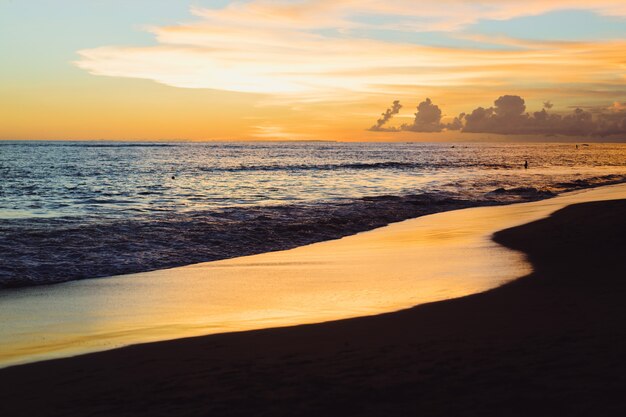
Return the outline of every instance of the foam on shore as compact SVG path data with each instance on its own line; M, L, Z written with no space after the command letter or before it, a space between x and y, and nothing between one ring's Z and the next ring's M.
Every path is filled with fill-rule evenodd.
M473 208L426 216L337 240L314 244L290 250L205 263L158 271L56 285L3 291L0 295L1 343L0 362L3 366L108 349L125 345L197 335L317 322L393 311L424 303L457 297L486 290L527 274L531 268L522 255L493 243L489 237L496 231L542 218L567 205L582 202L626 198L626 184L564 194L552 199L506 206Z

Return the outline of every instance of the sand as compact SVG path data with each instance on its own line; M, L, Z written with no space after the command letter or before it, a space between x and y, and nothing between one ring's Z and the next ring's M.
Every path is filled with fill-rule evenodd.
M513 282L479 294L424 305L394 313L301 326L223 334L146 344L76 357L0 369L0 416L153 416L170 415L367 416L396 415L459 416L492 415L496 416L626 415L626 362L623 358L626 347L626 261L626 200L583 203L561 209L550 217L495 234L496 242L527 254L535 272Z
M522 253L508 249L492 241L491 236L496 231L541 218L571 203L626 197L626 184L564 194L556 198L536 202L495 207L484 207L445 212L401 222L360 234L292 249L145 273L73 282L51 286L0 291L0 338L3 348L0 352L0 367L109 349L134 344L193 336L327 321L396 311L417 305L481 292L528 274L531 270Z

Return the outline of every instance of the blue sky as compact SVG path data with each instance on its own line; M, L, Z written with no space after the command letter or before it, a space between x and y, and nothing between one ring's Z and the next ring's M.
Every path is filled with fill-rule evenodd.
M239 120L218 115L222 119L247 127L244 117L259 118L261 131L291 131L304 128L303 120L311 119L312 126L331 122L351 130L395 99L416 102L428 97L445 104L448 116L478 105L489 106L499 95L512 93L523 95L531 107L552 99L557 112L575 106L609 106L625 100L626 1L600 0L584 4L577 0L478 1L442 0L436 2L401 0L367 0L357 3L347 0L252 0L240 2L201 0L185 1L155 0L0 0L0 94L5 95L4 104L21 122L0 120L11 126L10 135L30 128L25 124L49 106L68 106L67 115L75 111L69 103L84 92L81 103L90 102L101 112L116 114L116 109L103 110L93 97L118 91L119 102L132 102L123 91L136 89L167 101L182 94L171 89L198 90L193 96L241 106L239 93L246 95L246 107L223 107L224 114L248 114ZM74 121L58 122L61 112L54 113L59 126L72 126ZM73 94L73 99L59 92L62 86ZM270 107L276 116L268 119L265 115ZM23 109L16 113L15 102Z

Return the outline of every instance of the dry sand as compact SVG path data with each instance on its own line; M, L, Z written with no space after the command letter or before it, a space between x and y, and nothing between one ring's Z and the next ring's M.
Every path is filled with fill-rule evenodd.
M429 416L569 416L626 416L626 362L623 357L626 350L626 200L578 204L558 211L549 218L496 233L496 242L527 253L535 273L485 293L423 305L396 313L310 325L216 335L140 345L77 357L0 369L0 416L252 416L402 416L414 414Z

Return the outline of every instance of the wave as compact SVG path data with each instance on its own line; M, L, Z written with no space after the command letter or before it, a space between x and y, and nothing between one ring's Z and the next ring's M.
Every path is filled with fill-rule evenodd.
M200 170L206 172L228 172L251 171L325 171L348 170L383 170L387 169L410 170L448 169L453 168L448 162L444 163L424 162L402 162L388 161L386 162L360 163L315 164L301 164L281 165L277 164L267 165L240 165L236 167L199 167ZM513 165L501 164L471 163L467 163L456 167L472 168L499 169L510 169L517 167Z
M7 142L0 142L0 146L17 146L40 147L59 147L82 148L147 148L170 147L176 147L182 145L167 143L121 143L102 143L72 142L50 142L16 141L9 141Z
M47 284L79 279L101 277L154 270L291 248L320 241L338 238L406 219L449 210L485 205L492 205L543 199L562 191L626 181L624 176L608 175L583 179L569 183L556 183L551 187L540 189L531 186L510 188L497 188L490 192L471 195L462 190L458 192L432 192L408 195L386 195L349 200L273 206L233 207L209 211L155 214L152 210L149 218L104 219L99 216L43 218L0 220L0 288Z

